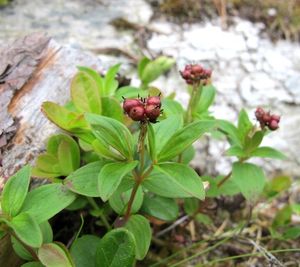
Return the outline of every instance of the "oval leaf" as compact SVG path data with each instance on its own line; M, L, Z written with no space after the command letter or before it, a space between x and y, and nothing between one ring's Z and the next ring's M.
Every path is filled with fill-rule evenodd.
M133 155L133 139L132 135L126 126L114 119L103 116L88 113L84 115L86 119L90 124L93 130L93 132L99 141L101 143L105 142L107 145L112 147L123 155L126 159L132 159Z
M95 261L97 247L101 240L101 239L96 236L92 235L84 235L76 240L72 245L70 252L74 261L76 267L96 267L96 259Z
M144 217L140 215L132 215L126 223L125 228L129 230L133 235L135 240L136 245L135 249L136 253L136 257L137 259L142 260L146 255L148 251L150 246L152 233L151 232L151 228L148 220Z
M241 192L247 200L255 200L260 195L264 188L266 181L265 175L264 174L261 168L253 164L249 163L234 163L233 167L232 176L232 180L239 188Z
M20 213L19 215L13 218L9 225L14 231L16 235L20 240L26 244L31 247L37 248L41 246L43 241L43 238L41 230L37 222L27 213Z
M277 150L273 148L269 147L260 147L256 149L249 155L252 157L272 158L276 159L280 159L282 160L287 158L284 154Z
M216 125L214 121L197 121L188 125L176 132L162 148L158 156L158 161L164 161L169 160L180 154L192 144L205 133L213 129Z
M101 106L101 101L99 91L96 83L91 76L84 72L80 72L76 74L71 83L71 94L72 100L76 108L79 112L89 112L97 114L101 114L102 107Z
M97 161L88 164L75 171L64 180L64 184L72 191L79 194L86 196L95 197L99 197L98 186L98 176L101 170L106 163L103 161Z
M161 220L167 221L171 221L175 220L178 216L179 212L179 209L175 199L167 198L155 195L145 194L144 199L142 206L141 211L146 214Z
M73 192L69 191L64 185L60 184L47 184L49 185L44 185L37 188L29 192L25 200L21 211L29 213L35 220L39 223L46 221L58 213L73 202L77 196Z
M144 180L143 185L145 187L150 191L156 194L161 196L173 198L180 197L184 198L187 197L195 197L199 199L204 199L205 195L203 184L200 178L195 171L191 168L184 164L174 163L164 163L154 166L153 172Z
M4 213L10 216L14 216L18 214L22 206L27 194L30 181L30 174L31 170L29 164L21 169L13 176L9 178L4 187L2 194L1 206Z
M109 197L113 194L120 184L124 176L131 171L137 166L138 161L132 161L134 162L126 163L128 162L120 163L122 162L112 163L106 164L101 170L98 177L98 189L100 196L101 197L103 201L107 201Z
M104 236L101 240L96 252L96 266L107 267L132 267L134 263L135 259L135 241L133 235L126 229L121 228L117 229L111 231Z
M41 248L38 251L38 257L42 264L43 264L48 267L73 267L75 266L72 262L68 253L66 249L56 243L50 243L46 244L43 244Z

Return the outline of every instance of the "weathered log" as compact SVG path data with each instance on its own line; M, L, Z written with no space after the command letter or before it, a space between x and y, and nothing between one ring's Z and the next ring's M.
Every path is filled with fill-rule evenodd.
M66 103L69 99L69 86L72 78L77 71L76 66L87 66L95 68L99 70L101 64L99 59L92 54L84 53L79 50L64 46L61 46L53 40L45 35L40 33L35 33L18 40L4 48L0 54L0 158L2 166L0 169L0 176L6 177L12 174L25 164L32 161L44 148L46 139L52 134L58 130L57 127L47 120L40 110L41 104L45 101L51 101L62 104Z

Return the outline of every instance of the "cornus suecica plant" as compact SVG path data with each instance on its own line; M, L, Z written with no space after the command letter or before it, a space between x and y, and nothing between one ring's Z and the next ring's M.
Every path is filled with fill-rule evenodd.
M161 57L152 61L145 58L141 60L138 66L138 72L142 85L138 88L131 86L119 87L115 78L120 66L116 65L109 69L104 77L99 75L96 71L86 67L80 67L71 84L71 101L63 106L48 101L43 104L42 111L48 118L66 133L50 136L44 153L37 158L34 168L26 166L8 180L1 195L0 236L10 235L14 249L19 256L37 266L125 266L133 266L137 260L143 260L146 256L150 246L153 231L160 231L162 223L170 223L184 212L192 217L200 212L199 204L206 198L238 194L242 194L248 201L255 202L263 191L266 181L263 170L258 166L247 161L253 157L284 158L283 154L273 148L261 145L265 135L278 128L280 118L259 108L254 112L259 124L252 123L245 110L240 111L237 126L225 120L216 119L209 111L215 96L215 89L211 83L211 71L198 64L187 65L181 73L182 78L186 81L190 95L190 102L185 110L173 95L165 96L156 88L151 87L150 83L171 67L175 63L171 58ZM214 177L204 176L200 177L189 164L195 153L193 145L203 134L215 136L224 136L230 145L225 155L236 158L229 173ZM63 210L84 210L80 219L84 225L86 216L95 217L95 226L102 230L81 235L80 229L68 243L69 249L61 243L53 241L52 230L48 220ZM49 184L43 185L28 192L30 175L35 177L48 179ZM204 189L204 180L209 186ZM151 224L156 224L155 228L151 229Z
M149 96L148 98L128 99L124 98L123 107L123 108L125 112L131 119L135 121L139 121L142 123L150 122L152 123L156 123L158 118L162 112L161 107L161 103L160 96Z

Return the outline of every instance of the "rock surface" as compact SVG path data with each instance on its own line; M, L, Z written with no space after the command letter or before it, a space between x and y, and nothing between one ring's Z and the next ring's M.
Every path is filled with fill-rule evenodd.
M266 139L265 143L282 150L289 156L289 160L283 163L275 160L263 162L269 171L278 171L298 176L300 172L299 156L300 146L299 138L300 130L297 126L300 121L300 46L284 41L274 44L267 38L261 35L263 25L237 19L227 31L223 31L218 21L208 22L204 24L183 25L179 26L165 21L151 20L152 10L145 0L106 0L100 1L88 0L83 2L79 0L69 1L55 0L51 1L39 0L14 0L10 6L0 11L0 21L2 29L0 33L0 45L24 34L35 31L45 31L61 44L68 44L72 47L86 49L106 47L115 47L129 51L136 56L138 39L133 31L118 31L108 23L112 20L120 16L132 22L157 29L157 32L153 32L144 40L150 51L155 54L162 53L173 56L178 63L177 70L172 70L167 77L160 78L155 84L168 94L175 90L179 101L186 105L187 99L183 81L179 77L178 72L186 63L195 62L200 62L213 69L213 81L218 90L218 94L215 105L212 109L216 117L236 120L239 109L246 108L252 115L254 109L258 104L282 115L281 129ZM224 173L228 167L228 160L221 157L226 147L223 142L211 141L207 143L208 155L203 154L203 144L199 146L199 153L193 164L200 166L208 166L207 171ZM129 61L123 58L101 55L101 60L107 64L112 64L121 60L125 65L123 72L130 73ZM72 57L72 53L67 52L64 56L72 74L77 63ZM96 57L82 58L81 64L90 64ZM69 80L65 81L61 77L62 88L67 88ZM63 68L59 63L56 67Z

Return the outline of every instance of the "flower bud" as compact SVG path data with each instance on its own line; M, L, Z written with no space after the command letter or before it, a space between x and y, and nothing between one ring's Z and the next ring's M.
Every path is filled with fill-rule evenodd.
M275 120L271 120L268 126L269 129L273 131L278 129L279 127L279 125L277 121Z
M280 116L275 114L274 114L272 115L271 116L271 120L273 120L277 122L278 124L280 121Z
M147 117L150 121L151 122L155 122L158 117L159 117L161 112L160 107L161 106L155 105L147 105L145 109L145 113Z
M198 75L196 74L201 74L203 71L204 70L202 66L200 65L193 65L192 68L192 73Z
M129 113L132 108L137 107L143 107L143 104L140 99L125 99L123 103L123 108L126 113Z
M262 117L262 121L266 124L270 123L271 119L271 117L270 113L265 113Z
M161 101L160 96L150 96L152 97L148 97L146 101L146 104L149 105L153 105L161 107Z
M264 108L258 107L255 112L255 117L256 115L257 120L261 120L263 116L265 113L266 112L262 109Z
M131 109L128 114L131 119L135 121L143 121L145 118L145 110L143 106L136 106L132 108Z

